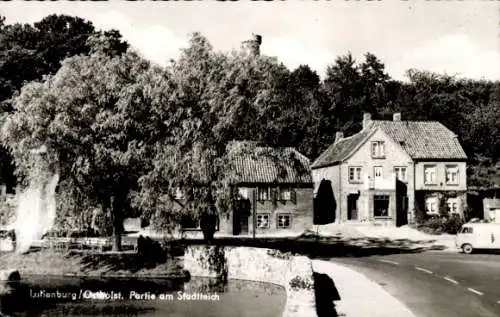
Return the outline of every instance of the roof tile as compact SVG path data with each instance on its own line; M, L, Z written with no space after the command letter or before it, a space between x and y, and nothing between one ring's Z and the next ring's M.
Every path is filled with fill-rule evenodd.
M372 134L375 130L371 128L366 129L358 133L346 138L344 138L328 147L313 163L311 167L314 168L318 168L328 166L342 161L348 157L365 138Z
M333 144L320 155L311 166L313 168L320 168L340 162L348 158L349 155L377 129L381 129L404 149L412 159L418 160L433 159L449 159L466 160L467 156L459 142L457 136L442 124L435 121L391 121L373 120L367 128L352 136L341 140Z
M232 164L235 171L237 181L241 183L295 183L308 184L312 183L312 177L310 171L310 162L308 158L303 155L294 148L288 147L276 148L278 147L266 147L258 146L252 155L238 155L232 160Z
M395 141L399 143L408 154L414 159L455 159L466 160L467 156L455 134L439 122L433 121L386 121L376 120L372 122L374 127L379 127Z

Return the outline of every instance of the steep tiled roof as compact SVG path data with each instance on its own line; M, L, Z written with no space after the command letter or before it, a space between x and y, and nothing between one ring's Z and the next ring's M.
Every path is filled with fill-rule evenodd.
M232 164L235 174L236 182L243 183L291 183L308 184L312 183L312 178L309 167L310 163L309 159L293 148L289 147L278 148L258 146L252 149L252 153L237 155L232 159Z
M358 133L353 135L349 137L344 138L328 147L312 164L311 168L318 168L327 166L335 164L344 160L369 136L376 130L372 128L367 128Z
M342 139L338 142L332 145L319 156L311 166L313 169L332 165L340 162L348 158L358 146L360 146L370 135L378 129L382 130L405 150L412 159L448 159L465 160L467 157L455 134L440 123L435 121L391 121L373 120L367 128L356 134L350 137Z
M387 121L373 120L373 127L379 127L404 149L413 159L454 159L465 160L467 157L455 134L439 122L433 121Z

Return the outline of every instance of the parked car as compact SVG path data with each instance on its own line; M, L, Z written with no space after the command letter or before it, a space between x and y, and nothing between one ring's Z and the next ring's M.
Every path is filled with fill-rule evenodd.
M487 250L500 249L500 224L496 223L484 223L477 222L473 223L467 223L463 225L457 234L455 245L464 253L468 254L472 253L476 249L483 249Z

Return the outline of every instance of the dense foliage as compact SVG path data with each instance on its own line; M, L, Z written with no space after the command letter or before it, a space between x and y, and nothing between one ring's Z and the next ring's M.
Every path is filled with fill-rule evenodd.
M106 52L111 55L115 55L125 52L129 45L122 40L119 32L115 30L105 31L96 30L91 22L78 17L52 14L33 24L5 24L5 18L0 15L0 108L2 112L12 112L12 99L26 83L36 80L40 80L46 75L54 74L61 68L61 63L65 58L81 54L88 54L98 44L106 43ZM2 182L7 184L11 191L16 182L13 172L12 158L4 147L0 147L0 178Z

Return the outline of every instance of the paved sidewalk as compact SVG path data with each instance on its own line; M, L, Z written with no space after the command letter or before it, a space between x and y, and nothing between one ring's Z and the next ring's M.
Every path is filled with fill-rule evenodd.
M429 250L436 250L450 252L457 252L455 245L455 235L445 234L433 235L422 232L408 226L397 227L380 227L364 225L334 224L318 226L313 226L308 232L312 233L317 231L320 237L333 237L352 245L366 246L383 244L388 247L401 247L411 249L423 248Z
M326 261L318 260L313 260L312 263L314 272L328 274L333 281L340 295L340 301L335 302L337 311L339 316L352 317L416 317L412 312L397 300L386 292L383 288L360 273L341 265Z
M361 227L357 228L361 234L368 238L382 239L391 240L389 241L405 240L413 242L416 247L428 247L438 249L441 251L453 252L457 252L455 245L455 239L456 235L446 234L441 234L433 235L422 232L408 226L396 227L370 227Z
M311 227L310 231L318 232L319 237L330 237L334 236L338 237L342 239L358 239L366 237L364 233L363 233L355 226L348 225L342 224L332 224L315 226Z

